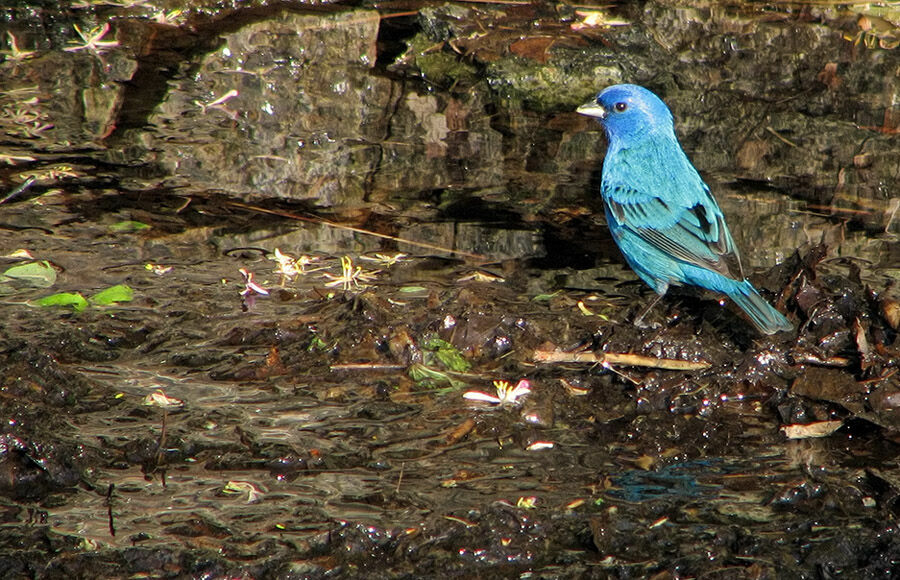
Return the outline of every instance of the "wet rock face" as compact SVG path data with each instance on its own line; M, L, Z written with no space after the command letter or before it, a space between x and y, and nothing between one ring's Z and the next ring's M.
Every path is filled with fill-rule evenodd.
M777 188L792 197L840 206L870 229L893 227L889 212L860 215L868 200L888 200L900 175L900 155L895 138L898 96L897 53L887 41L895 32L865 33L857 22L859 14L826 7L789 8L773 13L699 3L650 2L616 8L592 24L564 5L542 4L485 9L467 5L424 6L406 26L392 29L375 10L299 14L274 8L236 13L198 6L191 12L144 15L136 9L98 10L86 24L76 12L58 16L68 34L49 38L27 25L35 16L16 13L18 51L0 64L12 90L0 96L0 128L18 139L7 155L94 150L97 160L139 167L140 181L188 192L218 191L246 200L274 198L312 201L321 206L351 206L451 189L491 196L511 177L540 197L567 192L557 176L586 161L599 162L603 149L599 132L592 137L566 115L601 87L618 82L642 83L662 95L676 115L676 130L699 169ZM555 127L540 127L532 118L536 112L560 116ZM389 54L386 45L407 47Z
M15 140L8 144L2 153L15 156L4 165L27 161L36 152L60 153L72 149L85 150L98 149L100 141L114 130L125 93L125 83L129 82L137 69L137 60L127 51L118 51L111 54L92 52L77 45L61 51L28 51L16 58L9 58L0 64L0 75L4 80L4 89L0 97L0 133ZM116 42L109 33L106 42ZM16 154L27 156L17 160Z
M160 78L167 85L142 126L117 133L114 142L128 145L121 153L110 151L110 158L132 162L152 160L166 186L179 186L191 191L217 191L244 199L309 200L320 206L352 207L391 196L411 194L462 184L469 188L499 186L504 154L499 133L491 128L483 94L478 92L450 97L428 93L373 72L378 54L379 13L361 10L327 14L280 12L221 33L214 42L197 42L195 60L178 64L180 72L170 79ZM148 51L162 53L165 47L148 40ZM464 169L454 160L462 156L470 159ZM154 67L153 59L145 58L143 66Z
M900 178L900 151L890 133L895 130L900 87L896 51L856 42L856 14L823 8L766 15L747 10L700 3L647 2L639 7L627 5L605 19L620 25L576 31L534 11L525 15L512 11L485 13L469 7L466 19L454 8L422 10L422 33L430 42L414 39L403 62L419 67L426 79L445 84L447 74L461 80L471 75L470 70L460 71L435 56L435 43L444 43L485 68L485 78L500 107L525 107L541 110L572 109L602 87L619 82L641 83L662 95L675 113L677 131L701 171L737 171L740 178L769 183L797 197L824 202L836 199L851 207L858 199L885 199L893 196L892 185ZM523 35L509 35L503 26L528 19L542 24L523 37L534 42L530 50L522 49ZM552 34L554 42L538 46L535 42ZM585 35L598 35L601 41L585 42Z
M369 11L352 11L330 15L307 15L285 12L222 34L220 44L192 64L190 75L170 83L165 99L149 118L148 147L158 152L158 161L176 181L248 198L279 197L289 199L314 199L322 205L360 201L367 176L381 157L376 143L385 135L384 112L393 105L389 81L369 74L375 62L379 14ZM166 141L180 141L179 147L164 147Z

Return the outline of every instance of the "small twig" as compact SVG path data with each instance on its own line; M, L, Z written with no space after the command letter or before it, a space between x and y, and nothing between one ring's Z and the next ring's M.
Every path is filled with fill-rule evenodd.
M776 130L770 126L766 126L765 130L770 133L778 139L789 146L796 148L799 146L778 134Z
M400 17L415 16L419 14L418 9L413 11L400 12L388 14L380 14L380 19L383 20Z
M622 365L686 371L693 370L701 370L711 367L710 363L706 361L690 361L674 359L664 359L630 353L604 353L596 354L592 352L570 352L538 350L534 352L532 358L535 363L582 363L608 365L617 364Z
M831 205L807 204L807 208L811 210L817 210L828 211L829 213L812 214L815 215L819 215L832 216L837 213L866 216L872 215L873 211L865 209L856 209L839 207Z
M27 179L21 184L0 200L0 204L3 204L9 201L25 191L36 181L36 178L33 176Z
M407 365L389 364L365 363L347 363L345 364L337 364L329 366L330 370L401 370L407 368Z
M471 253L424 242L409 240L393 236L325 220L320 218L312 218L280 210L273 210L234 201L227 201L229 206L306 222L318 224L393 241L414 246L456 255L463 256L482 261L487 261L487 257L479 254Z
M395 494L399 494L400 488L402 481L404 473L405 465L405 463L401 463L400 468L400 472L398 478L397 484L395 490Z
M888 233L893 222L900 208L900 198L893 198L889 203L888 209L890 213L888 221L884 229L884 233Z
M111 536L115 537L116 533L114 522L113 510L112 505L112 497L115 485L112 483L110 483L107 490L106 498L108 514L108 526Z
M518 6L527 6L533 3L529 1L515 0L457 0L457 2L464 3L471 3L478 4Z
M167 487L166 480L166 470L162 467L164 448L166 442L167 432L167 415L168 417L167 409L163 406L163 413L161 431L159 439L157 453L155 459L155 468L160 471L161 481L163 488Z
M811 352L789 352L789 357L794 366L807 365L814 365L826 367L843 368L851 366L852 361L848 358L839 356L823 357Z

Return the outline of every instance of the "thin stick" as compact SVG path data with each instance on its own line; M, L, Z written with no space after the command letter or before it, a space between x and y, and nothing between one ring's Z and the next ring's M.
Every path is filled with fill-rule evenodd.
M592 352L580 352L572 353L568 352L539 350L534 352L532 359L537 363L577 363L600 364L613 364L664 369L665 370L701 370L711 367L710 363L706 361L690 361L674 359L663 359L630 353L604 353L596 354Z
M383 20L393 18L410 16L414 16L419 14L418 10L410 11L393 13L389 14L381 14L380 17Z
M160 465L163 461L164 447L166 443L168 414L167 409L163 406L163 413L161 430L157 452L156 459L155 457L156 464L155 468L160 471L162 488L167 488L166 475L166 469Z
M26 181L21 184L14 189L8 194L0 200L0 204L3 204L9 201L25 191L36 181L36 177L29 177Z
M398 479L395 490L395 494L399 494L402 481L404 473L405 466L405 462L403 462L402 464L401 462L400 472L398 478Z
M115 484L110 483L107 490L106 499L108 511L108 526L111 536L115 537L116 533L114 522L113 510L112 503L112 498Z
M369 363L348 363L344 364L337 364L329 366L330 370L401 370L407 368L407 365Z
M248 210L306 222L318 224L393 241L414 246L467 257L481 261L488 261L487 257L482 255L444 247L424 242L418 242L350 226L318 218L311 218L284 211L268 209L239 202L229 201L227 205Z

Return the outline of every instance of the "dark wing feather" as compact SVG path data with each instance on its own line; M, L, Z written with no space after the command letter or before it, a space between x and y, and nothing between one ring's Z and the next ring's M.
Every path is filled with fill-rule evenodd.
M627 228L653 247L682 261L715 271L729 278L740 280L744 278L739 256L721 212L707 189L702 197L689 206L668 202L658 196L642 194L629 188L620 186L607 193L604 198L611 214L621 227Z

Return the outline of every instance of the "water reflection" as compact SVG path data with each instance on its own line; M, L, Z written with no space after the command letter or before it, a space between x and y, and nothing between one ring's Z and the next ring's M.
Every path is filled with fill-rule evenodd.
M596 128L568 112L549 118L514 109L497 109L481 90L442 92L374 68L379 50L379 13L357 10L327 14L275 12L193 40L196 57L188 63L169 62L164 71L149 56L165 52L173 30L154 36L155 24L143 29L139 20L106 32L112 44L101 49L37 52L2 62L12 81L5 94L4 119L8 133L31 138L7 153L12 164L45 165L49 151L64 145L62 156L69 159L73 148L93 147L95 159L142 167L117 172L98 167L95 175L106 174L134 189L161 188L192 196L217 192L250 201L274 197L348 209L361 206L391 217L405 215L427 222L459 215L468 200L486 200L538 223L557 207L585 205L592 174L600 164L604 143ZM846 200L845 220L835 222L830 207L822 217L776 194L746 185L732 189L728 184L772 169L767 162L775 153L767 140L745 141L737 153L738 175L715 174L724 181L714 186L750 266L766 267L813 241L826 240L837 255L855 255L879 263L897 254L895 237L900 228L895 202L870 200L863 206L840 193L836 200ZM409 223L392 234L496 258L541 256L540 240L519 224L507 231L468 225ZM367 252L378 248L379 241L311 225L276 243L303 252ZM750 15L722 13L704 20L696 10L657 10L647 18L673 18L683 23L706 22L707 34L728 23L742 22L749 37L772 33ZM715 151L694 148L697 121L676 93L671 98L688 151L700 165L722 166ZM157 86L138 94L127 82L142 83L154 69ZM465 219L490 219L492 209L477 205ZM667 44L682 45L686 28L679 27ZM887 235L873 243L867 233L880 228ZM860 153L860 171L872 162L872 154ZM71 76L57 77L59 69L71 70Z
M570 6L516 5L494 11L451 4L424 9L396 33L393 63L385 49L383 14L370 10L285 11L265 8L210 22L153 22L118 5L102 44L69 52L75 29L10 23L23 54L4 54L0 100L0 177L5 191L34 180L0 208L0 242L11 265L19 247L58 270L58 290L83 292L125 282L137 291L133 303L74 312L25 304L48 293L43 287L12 287L4 307L2 481L42 492L55 534L84 541L81 548L172 545L223 551L230 562L297 561L372 566L371 555L390 541L390 557L447 549L440 565L471 553L486 561L571 563L595 556L648 563L658 557L659 538L694 549L698 537L726 537L738 525L769 523L749 552L810 543L785 531L810 528L790 510L797 504L837 528L858 529L863 493L888 489L877 516L887 522L894 511L893 475L876 484L843 469L848 456L893 470L892 416L886 412L854 419L884 424L885 435L837 434L829 453L796 459L776 428L782 422L864 413L863 392L879 391L873 409L896 398L889 330L878 326L876 353L861 353L875 316L858 317L853 332L836 313L829 336L804 335L804 356L857 367L836 370L858 399L791 391L803 367L783 362L786 343L758 346L739 320L711 301L674 301L672 319L642 335L624 323L640 297L635 277L621 263L591 196L605 146L600 130L563 105L586 97L545 85L554 106L523 107L523 89L555 74L591 91L606 77L653 83L669 95L687 151L707 174L750 271L761 271L822 240L831 247L827 273L863 263L862 279L878 290L900 275L900 219L893 182L884 177L896 152L889 133L869 132L853 157L846 154L863 130L889 102L891 53L851 53L834 16L650 3L642 10L618 7L628 27L575 37ZM623 350L729 361L707 374L534 364L529 353L548 344L566 350ZM460 384L479 389L527 375L534 382L534 422L522 422L519 409L473 409L460 397ZM822 489L803 497L804 461L828 466L831 503L817 504ZM270 258L274 250L317 260L304 275L286 281ZM241 267L271 291L252 305L241 304ZM836 78L814 80L830 61L866 98L841 94ZM141 403L156 388L186 402L183 410L164 410ZM362 285L336 283L343 260L372 273ZM80 29L102 33L104 9L97 9ZM449 351L473 364L467 371L441 366ZM662 511L703 523L666 528ZM413 364L441 370L430 382L413 378ZM439 61L456 65L437 80L424 65ZM395 264L375 263L376 253L409 255ZM113 538L103 517L109 510L121 531ZM354 230L314 221L323 212ZM807 302L828 301L810 283ZM83 475L66 460L87 457ZM741 390L737 404L716 395ZM863 299L841 304L853 314ZM73 444L53 455L59 438Z

